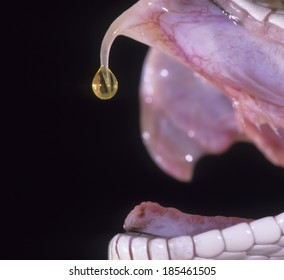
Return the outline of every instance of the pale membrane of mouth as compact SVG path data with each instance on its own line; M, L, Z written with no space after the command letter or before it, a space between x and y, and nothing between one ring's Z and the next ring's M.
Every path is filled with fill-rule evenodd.
M110 243L110 258L133 258L140 247L145 249L143 254L149 258L178 258L181 256L188 258L184 255L186 250L181 251L177 248L184 246L180 244L187 244L189 253L192 258L283 258L283 213L275 217L269 217L249 223L239 224L248 230L251 228L253 244L248 242L250 247L237 252L231 250L234 245L229 245L229 239L225 237L229 232L234 232L236 226L229 227L227 231L225 229L206 232L193 236L182 236L169 239L158 237L151 237L142 235L124 234L116 236ZM166 38L166 52L180 61L185 64L189 61L187 57L180 57L180 54L175 53L174 44L159 31L162 16L168 14L170 10L168 6L159 7L159 2L155 1L140 1L112 24L102 44L101 60L103 65L108 69L108 57L110 46L117 35L125 35L140 41L163 51ZM230 15L230 19L239 24L241 22L244 27L253 32L261 34L277 43L284 43L284 33L282 29L283 23L283 13L280 11L274 11L262 4L262 9L249 5L250 1L234 1L215 1L222 2L224 10ZM206 7L204 10L202 6L205 1L192 1L197 5L199 16L208 11L221 19L217 12L218 8L215 6ZM273 225L273 232L277 237L270 239L268 244L267 238L271 237L269 234L262 237L260 233L265 227ZM278 103L282 106L284 103L283 97L277 94L273 96L273 102ZM145 12L149 8L152 12L151 17L149 22ZM202 68L201 72L205 77L209 77L211 73ZM207 244L204 249L197 244ZM216 243L208 242L206 240L217 240ZM165 1L172 8L176 8L169 2ZM198 70L196 65L192 65L194 70ZM189 243L182 243L181 240L187 240ZM239 32L241 27L235 28ZM276 131L279 124L280 123L276 123ZM212 243L215 247L208 246ZM161 252L155 251L161 248Z

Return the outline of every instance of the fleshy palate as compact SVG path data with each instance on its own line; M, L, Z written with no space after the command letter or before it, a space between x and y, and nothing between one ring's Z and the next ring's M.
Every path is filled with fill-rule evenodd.
M283 1L215 0L140 0L112 23L103 40L101 52L101 64L105 72L100 77L105 92L114 88L108 69L108 58L112 41L119 35L126 35L151 47L144 63L140 87L141 105L141 130L142 138L152 158L165 172L181 181L187 181L192 178L197 160L204 155L222 153L237 141L249 141L255 144L268 160L284 168L284 22ZM182 231L185 227L183 221L176 226L181 230L170 236L158 235L158 229L151 227L151 232L145 231L145 220L139 220L140 229L132 225L130 230L167 238L173 238L183 236L191 237L202 233ZM223 254L227 245L221 241L219 249L213 253L202 257L206 258L227 258ZM256 247L248 247L237 258L245 258L253 252L257 255ZM283 247L283 228L278 240L271 242L271 252L276 244ZM146 203L144 213L153 213L154 206ZM284 258L277 246L277 255L269 254L269 258ZM222 228L213 229L209 227L203 229L202 232L226 230ZM265 219L283 225L283 213L278 220ZM262 241L258 244L256 234L252 246L263 246ZM177 222L173 218L167 225L173 225ZM266 253L260 256L268 256L267 249L263 248ZM210 225L211 219L206 220L205 224ZM227 224L226 228L237 226ZM249 224L241 221L237 224ZM115 241L116 246L122 242ZM224 218L228 222L232 218ZM124 246L130 246L127 241ZM96 80L95 85L101 84ZM126 222L127 230L129 218ZM280 232L279 227L274 230ZM162 220L160 215L157 221Z

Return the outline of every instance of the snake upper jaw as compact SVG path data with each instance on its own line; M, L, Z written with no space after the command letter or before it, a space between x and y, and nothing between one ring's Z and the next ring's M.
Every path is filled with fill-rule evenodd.
M279 166L284 166L284 85L282 81L284 74L284 40L283 30L270 20L276 15L274 10L266 7L260 7L248 1L238 1L238 8L229 1L218 1L218 6L209 0L175 1L153 1L141 0L120 16L110 27L103 41L101 53L102 64L107 64L110 46L117 35L125 35L153 47L145 61L141 84L141 119L142 137L154 161L165 171L176 178L182 180L191 180L196 161L206 153L219 153L224 151L236 140L248 140L255 144L270 161ZM235 24L228 15L236 17L242 24ZM282 16L278 11L280 25ZM220 10L221 5L226 13ZM278 34L272 39L272 34Z

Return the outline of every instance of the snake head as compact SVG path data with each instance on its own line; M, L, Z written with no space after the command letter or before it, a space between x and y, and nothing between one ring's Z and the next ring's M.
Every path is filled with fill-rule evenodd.
M152 158L165 172L181 181L189 181L192 177L196 163L203 155L222 153L237 141L251 141L274 165L284 166L284 16L281 3L275 4L255 3L251 1L207 0L152 0L140 0L113 22L103 40L101 51L101 64L108 69L108 58L111 44L118 34L127 36L149 46L150 48L143 67L140 89L141 109L141 132L142 138ZM143 232L144 217L137 216L141 221L139 230ZM283 235L283 229L278 228L278 239ZM282 224L282 218L277 218L275 223Z

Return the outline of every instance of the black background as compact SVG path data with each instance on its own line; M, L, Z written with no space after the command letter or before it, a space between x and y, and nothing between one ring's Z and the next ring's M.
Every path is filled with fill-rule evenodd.
M8 14L5 29L7 37L1 45L8 48L2 54L4 76L1 107L2 119L1 133L2 145L1 187L0 192L1 218L0 258L5 259L107 259L107 243L112 236L121 231L125 216L136 204L146 200L157 201L163 205L177 207L184 211L202 214L238 215L257 218L267 215L283 212L284 174L283 170L272 165L250 144L237 144L222 156L208 156L198 163L194 180L190 183L180 183L164 174L151 160L140 140L138 90L141 68L147 47L130 39L121 37L116 40L111 52L110 64L120 83L119 92L115 98L107 102L100 101L91 92L91 81L99 66L100 43L110 23L135 1L85 1L33 2L17 3L11 0L8 7L1 12Z

